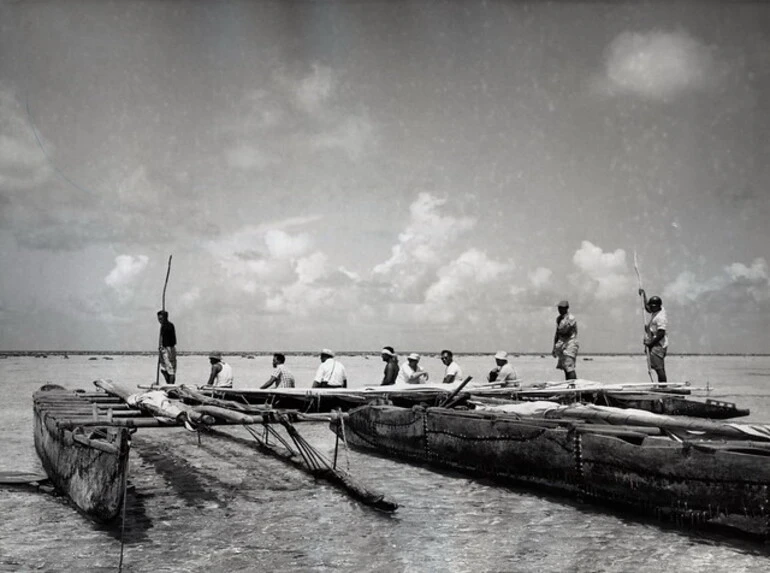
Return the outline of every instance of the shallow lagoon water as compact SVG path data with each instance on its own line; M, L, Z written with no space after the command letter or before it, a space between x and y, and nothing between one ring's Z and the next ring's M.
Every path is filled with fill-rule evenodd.
M500 487L491 482L352 451L340 455L340 460L364 484L384 491L401 505L394 515L385 515L360 505L340 491L252 448L245 429L227 429L242 440L234 441L203 435L199 445L197 434L175 429L141 430L134 437L130 466L126 527L99 527L80 515L61 497L27 488L0 488L0 571L116 571L124 538L123 570L160 572L279 571L625 572L696 571L764 572L770 570L770 547L728 537L681 530L660 522L526 490ZM109 378L130 385L155 381L154 356L51 355L47 358L14 356L0 360L5 399L0 409L0 471L39 469L32 438L32 392L47 381L69 387L90 389L95 378ZM709 387L711 396L751 408L752 414L743 421L770 422L770 357L672 356L667 363L671 381L689 380L695 388ZM643 356L594 356L578 362L579 377L607 382L648 380ZM270 375L270 356L226 356L235 369L236 387L256 387ZM378 356L341 355L353 387L379 382L383 367ZM511 360L521 377L529 381L562 379L549 356L520 356ZM205 356L180 356L180 383L199 384L207 379L208 363ZM301 424L302 435L331 458L335 439L324 423ZM287 364L294 372L300 386L309 386L318 358L289 355ZM481 380L494 363L490 356L469 355L457 357L466 374ZM427 354L422 361L434 381L441 379L442 367L436 354Z

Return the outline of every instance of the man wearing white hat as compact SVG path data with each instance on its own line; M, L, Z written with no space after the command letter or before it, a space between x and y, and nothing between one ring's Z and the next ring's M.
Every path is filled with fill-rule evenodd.
M416 353L412 353L407 356L407 362L401 365L398 376L397 381L398 384L419 384L426 383L429 377L428 372L427 372L419 366L420 355Z
M334 351L324 348L320 353L320 358L321 362L314 377L313 388L323 387L334 388L347 388L347 378L345 369L341 362L334 360Z
M564 371L565 375L565 379L570 380L578 379L574 368L579 348L577 337L578 335L578 328L576 319L569 311L569 301L563 300L556 304L559 314L556 319L556 328L552 356L558 359L556 368Z
M496 367L489 372L488 379L489 382L504 383L504 385L513 384L511 385L519 386L519 382L515 371L508 361L508 354L504 351L500 351L495 354Z

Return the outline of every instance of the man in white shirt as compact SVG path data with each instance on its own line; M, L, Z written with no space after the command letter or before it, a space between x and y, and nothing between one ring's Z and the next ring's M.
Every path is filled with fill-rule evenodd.
M338 361L334 360L334 352L328 349L323 349L320 354L321 363L318 368L314 378L313 388L323 387L334 388L347 388L347 378L344 366Z
M420 354L412 353L407 356L407 362L401 365L396 382L398 384L419 384L426 383L429 376L427 372L419 366Z
M441 355L441 360L446 366L443 383L448 384L462 381L463 375L461 368L453 359L453 353L449 350L442 350Z
M645 309L650 314L650 318L645 328L645 338L644 343L649 353L650 367L656 372L658 383L667 382L667 378L664 363L668 345L667 328L667 316L660 297L654 295L648 299L644 290L640 288L639 293L643 298Z
M505 385L511 384L515 386L520 386L515 370L508 362L508 354L504 351L499 351L494 356L496 364L496 367L489 372L488 379L489 382L503 383Z

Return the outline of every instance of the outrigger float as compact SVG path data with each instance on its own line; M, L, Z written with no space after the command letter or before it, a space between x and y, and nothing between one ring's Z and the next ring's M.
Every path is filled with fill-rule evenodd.
M536 403L505 406L499 409L459 410L435 407L400 408L384 405L366 405L331 421L332 430L344 435L351 446L418 463L434 465L494 479L504 483L547 490L602 504L614 505L697 527L718 528L764 540L770 539L770 426L728 423L605 407L547 405L538 413Z
M554 401L563 404L582 403L642 410L659 414L723 420L751 415L748 408L739 408L735 403L709 398L691 397L692 387L687 383L665 383L661 384L635 383L603 384L587 380L576 380L569 382L548 382L529 386L524 388L505 386L500 387L479 385L470 388L471 399L488 403L502 403L514 401Z
M212 428L224 425L239 425L245 427L255 440L260 450L285 460L341 488L360 501L381 511L392 512L399 506L383 494L358 483L347 473L328 460L305 440L294 426L294 422L319 419L295 411L256 406L239 405L205 396L186 386L175 386L138 393L107 380L96 380L97 391L71 391L52 384L43 385L33 396L35 448L50 481L59 492L67 496L81 512L97 522L108 523L119 515L125 500L131 435L139 429L185 426L188 430L209 432L223 438L240 439ZM286 437L274 429L275 424L284 427ZM262 436L252 426L264 426ZM333 416L325 415L322 420L327 421Z
M680 383L653 384L649 383L630 383L606 384L585 380L578 380L568 383L547 382L523 387L494 383L469 384L459 396L458 403L470 400L485 403L508 403L512 401L533 401L542 400L557 401L563 404L584 403L639 409L661 414L687 416L714 419L727 419L750 415L750 411L730 402L690 397L691 386ZM290 388L270 389L198 387L202 394L241 404L262 405L296 410L308 413L326 413L339 410L348 411L374 401L387 401L398 407L411 407L417 405L428 407L441 405L459 386L460 382L449 385L404 384L355 388Z

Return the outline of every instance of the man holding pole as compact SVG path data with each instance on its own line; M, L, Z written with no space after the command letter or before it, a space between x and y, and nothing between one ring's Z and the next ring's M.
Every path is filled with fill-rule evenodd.
M650 314L650 318L645 327L645 337L644 344L649 354L650 367L656 372L658 383L663 383L667 382L667 378L664 365L664 361L667 351L668 344L667 329L667 316L660 297L656 296L651 296L648 301L644 288L639 288L638 294L643 297L643 301L646 312Z
M164 310L157 311L157 318L161 325L160 330L159 359L160 369L165 379L167 384L175 384L175 380L177 365L176 352L175 347L177 343L174 324L168 320L168 312Z

